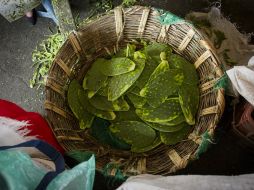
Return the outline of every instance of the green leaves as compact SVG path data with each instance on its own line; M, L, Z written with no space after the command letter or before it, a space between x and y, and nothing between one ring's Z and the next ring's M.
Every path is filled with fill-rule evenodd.
M91 125L94 118L94 116L88 112L84 106L82 104L79 99L79 95L78 97L79 91L83 90L80 84L75 80L74 80L70 83L67 96L68 102L69 105L72 111L75 116L80 122L80 128L82 129L89 128Z
M166 71L160 69L161 73L158 71L159 69L157 69L161 64L156 68L155 72L151 75L151 76L149 80L145 86L140 92L141 96L146 98L147 99L149 104L154 107L157 107L166 101L166 99L176 91L181 84L183 80L183 75L181 71L177 69L166 69Z
M124 74L115 76L110 79L109 84L108 99L111 101L113 101L117 99L125 93L135 82L138 79L142 72L144 68L145 64L145 60L139 58L135 60L136 62L136 66L135 70L132 71Z
M169 66L168 61L163 60L154 70L152 74L151 74L149 78L148 83L156 79L157 76L166 71L169 70Z
M110 101L104 96L96 95L90 99L89 98L89 103L90 101L91 105L100 110L109 111L128 111L130 107L129 106L127 102L125 101L123 97L121 97L118 99L114 101Z
M146 99L138 95L131 92L126 94L128 95L127 96L134 106L136 108L142 108L142 105L143 107L146 103Z
M189 134L191 130L191 126L189 126L189 125L185 123L185 126L184 126L179 130L178 131L169 133L165 132L160 132L160 137L162 142L167 145L173 145L181 141Z
M105 61L104 63L100 65L100 70L102 73L103 74L107 76L113 76L120 75L126 73L127 73L134 70L135 68L135 63L133 61L128 58L124 57L121 57L117 58L113 58L110 60Z
M141 153L149 151L155 148L161 144L162 143L160 137L156 137L156 138L153 143L145 147L141 147L143 148L133 146L131 147L131 151L137 153Z
M102 74L101 70L100 69L101 65L105 62L105 59L99 58L93 63L91 67L88 71L83 81L83 88L89 90L91 95L89 96L90 98L95 94L99 91L98 90L102 88L105 84L108 78L106 75Z
M80 121L80 127L87 128L92 125L91 133L99 142L113 147L131 151L137 153L143 153L151 150L163 143L167 145L172 145L181 141L188 135L191 129L191 125L195 125L195 116L197 111L199 100L198 78L194 66L186 60L180 56L172 53L172 49L168 45L156 43L149 44L143 42L140 44L128 44L126 48L121 50L110 59L106 59L100 58L95 61L83 80L83 89L76 80L71 83L68 93L68 102L73 112Z
M179 99L177 98L172 98L167 100L162 104L159 107L155 108L147 104L140 109L136 109L136 113L141 119L146 121L149 122L155 122L153 123L161 122L165 122L170 121L177 118L178 116L182 114L181 105L180 107Z
M181 69L183 73L184 77L184 81L183 82L187 84L196 85L198 84L198 78L194 65L192 64L182 57L178 55L174 54L175 55L171 55L169 59L169 64L170 68L175 69Z
M105 145L110 145L111 147L119 149L128 150L132 147L131 146L118 138L112 133L111 133L109 128L110 124L110 122L106 120L99 118L95 118L93 123L91 127L91 132L90 130L91 135L95 138L101 143Z
M114 123L109 127L112 133L118 137L118 138L123 140L129 144L133 145L132 146L132 148L143 148L148 146L152 144L154 141L156 137L156 135L155 131L146 124L142 122L134 121L122 121L120 122Z
M83 89L80 89L78 92L78 97L80 102L84 108L86 108L87 111L92 114L100 118L110 120L114 120L116 116L114 112L112 111L106 111L97 109L91 105L89 101L88 102L88 98L87 95Z
M161 52L165 52L169 54L171 54L172 50L172 48L166 44L165 44L154 42L154 43L147 45L144 50L145 54L150 56L155 61L159 62L161 61L160 56Z
M194 125L195 123L195 116L198 109L199 99L199 90L197 87L189 85L184 85L180 88L179 93L179 99L183 114L184 114L186 121L189 125Z
M32 88L36 85L40 85L38 87L42 84L45 85L47 75L49 70L58 51L61 47L65 40L65 34L55 33L57 34L49 35L47 39L43 40L36 48L32 53L32 59L33 63L34 71L32 78L29 82L30 82L30 88Z
M163 132L175 132L180 130L187 125L185 124L187 123L183 122L182 123L175 125L170 126L161 124L162 123L148 123L149 126L156 130Z
M141 75L136 82L136 86L140 88L141 89L143 88L148 81L155 68L156 68L159 63L159 62L154 61L151 57L147 56L145 67L143 70L142 74Z
M185 118L183 114L178 115L175 119L174 119L170 121L164 122L157 122L162 125L172 126L177 125L185 121Z
M111 122L126 121L141 121L141 119L137 116L135 112L135 108L134 107L130 105L130 109L126 112L116 112L116 117L114 121Z

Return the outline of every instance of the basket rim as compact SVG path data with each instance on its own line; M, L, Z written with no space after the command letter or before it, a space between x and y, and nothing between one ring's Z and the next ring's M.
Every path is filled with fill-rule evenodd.
M141 11L145 9L152 9L153 11L157 8L149 8L141 6L136 6L129 8L125 8L119 7L107 13L102 15L87 25L81 27L77 30L72 32L62 46L58 52L55 59L49 72L49 76L54 75L54 69L60 65L56 62L64 51L66 47L71 43L76 54L82 54L83 49L82 48L79 36L81 32L88 28L95 23L104 17L111 16L111 18L114 14L116 9L124 12L126 10L130 12ZM195 28L192 25L191 28L194 31L195 35L200 35L203 40L199 43L202 45L210 52L209 56L213 56L213 60L217 65L216 69L217 78L222 77L223 73L222 69L219 67L221 64L214 50L207 37L202 34ZM225 103L224 96L224 89L218 89L217 91L219 95L216 96L217 104L217 108L212 108L220 111L215 114L214 121L214 125L208 127L208 132L212 137L215 128L224 110ZM197 149L202 143L202 136L196 135L191 139L195 144L195 148L193 145L193 150L191 155L187 158L185 163L179 166L179 163L174 163L175 169L179 169L185 167L189 161L196 158ZM54 126L54 122L52 122L52 110L56 109L57 105L53 105L49 109L49 105L45 106L48 119L50 120L50 125L57 139L60 140L60 144L63 145L63 144L59 135L56 134ZM61 86L62 88L62 95L66 97L66 88L72 78L75 78L75 74L73 74L74 69L69 69L72 74L65 82L66 82L65 86ZM211 86L210 80L204 84L200 87L205 89ZM46 85L46 94L49 93L49 89L54 91L53 85ZM187 35L183 40L185 39L185 43L187 43L186 48L190 42L193 38L189 41L189 36ZM203 58L202 56L197 64L199 66L203 64L204 54L202 54ZM99 145L99 147L103 147L106 149L110 149L114 154L114 150L110 147ZM209 111L211 112L215 110L205 110L203 114L209 115ZM58 114L67 111L65 110L58 110ZM124 154L130 151L119 151ZM64 143L64 149L68 150L65 145ZM126 13L121 13L125 16L126 16ZM51 101L48 97L45 99ZM68 138L64 139L64 137L62 140L68 140ZM174 169L171 168L171 173ZM176 153L174 152L171 154L173 155ZM56 90L57 87L54 86ZM82 139L82 136L79 137Z

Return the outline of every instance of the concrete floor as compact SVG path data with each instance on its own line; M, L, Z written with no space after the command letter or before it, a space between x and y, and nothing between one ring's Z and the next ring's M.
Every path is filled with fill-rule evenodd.
M35 111L44 114L43 105L44 98L43 89L33 89L29 88L29 80L32 76L33 70L32 65L31 54L37 43L44 39L46 35L51 34L49 27L56 29L54 24L49 19L39 18L36 26L31 26L24 17L12 23L8 23L4 18L0 16L0 98L9 100L19 105L25 109L31 111ZM179 174L187 173L204 174L229 174L227 175L254 172L254 163L249 160L253 160L253 154L239 147L231 133L229 132L224 135L223 139L198 161L194 162ZM254 26L254 22L250 19L254 17L254 2L251 0L222 0L222 10L232 21L237 23L241 31L248 32L253 32ZM166 9L178 15L182 16L191 11L208 11L207 7L211 5L212 0L157 0L142 0L141 4L154 6ZM80 10L83 15L86 15L89 8L89 3L83 1L82 6L72 0L73 7Z
M1 39L0 48L0 99L6 99L12 101L27 110L43 113L43 89L31 89L29 86L29 80L32 76L33 72L31 56L32 51L34 50L38 42L39 42L45 38L45 35L49 35L51 33L48 27L56 27L47 19L39 19L36 26L31 26L31 24L26 21L26 18L22 18L12 23L10 23L0 16L0 41Z

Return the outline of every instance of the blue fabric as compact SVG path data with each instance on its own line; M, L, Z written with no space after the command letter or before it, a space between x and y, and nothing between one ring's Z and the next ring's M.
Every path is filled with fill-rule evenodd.
M43 17L49 18L53 20L55 23L56 24L58 25L59 24L54 12L54 10L52 4L50 0L42 0L42 2L41 2L45 10L45 12L43 11L37 11L38 16Z

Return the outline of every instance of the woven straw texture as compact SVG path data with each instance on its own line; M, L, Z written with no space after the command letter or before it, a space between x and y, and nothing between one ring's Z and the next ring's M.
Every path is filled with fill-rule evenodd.
M159 12L153 8L138 6L128 8L118 7L76 31L72 32L59 51L49 72L46 87L46 95L45 108L47 113L47 117L57 139L66 150L77 150L92 151L96 153L97 169L101 170L108 164L116 165L126 175L134 175L143 173L158 174L166 175L186 166L190 160L197 158L204 140L204 134L212 137L216 126L224 110L224 89L214 89L215 82L224 74L220 67L221 64L208 40L195 29L192 24L185 22L166 24L162 24L159 20ZM155 41L169 44L178 53L194 64L198 73L200 81L200 101L198 113L196 117L197 122L187 140L181 142L173 146L162 145L148 152L141 154L137 154L127 151L119 151L100 144L92 137L88 134L88 130L80 130L78 122L67 105L67 92L70 81L75 78L81 82L90 66L96 58L116 52L120 47L125 47L127 43L140 38L151 41ZM115 175L117 170L114 167L108 174Z

